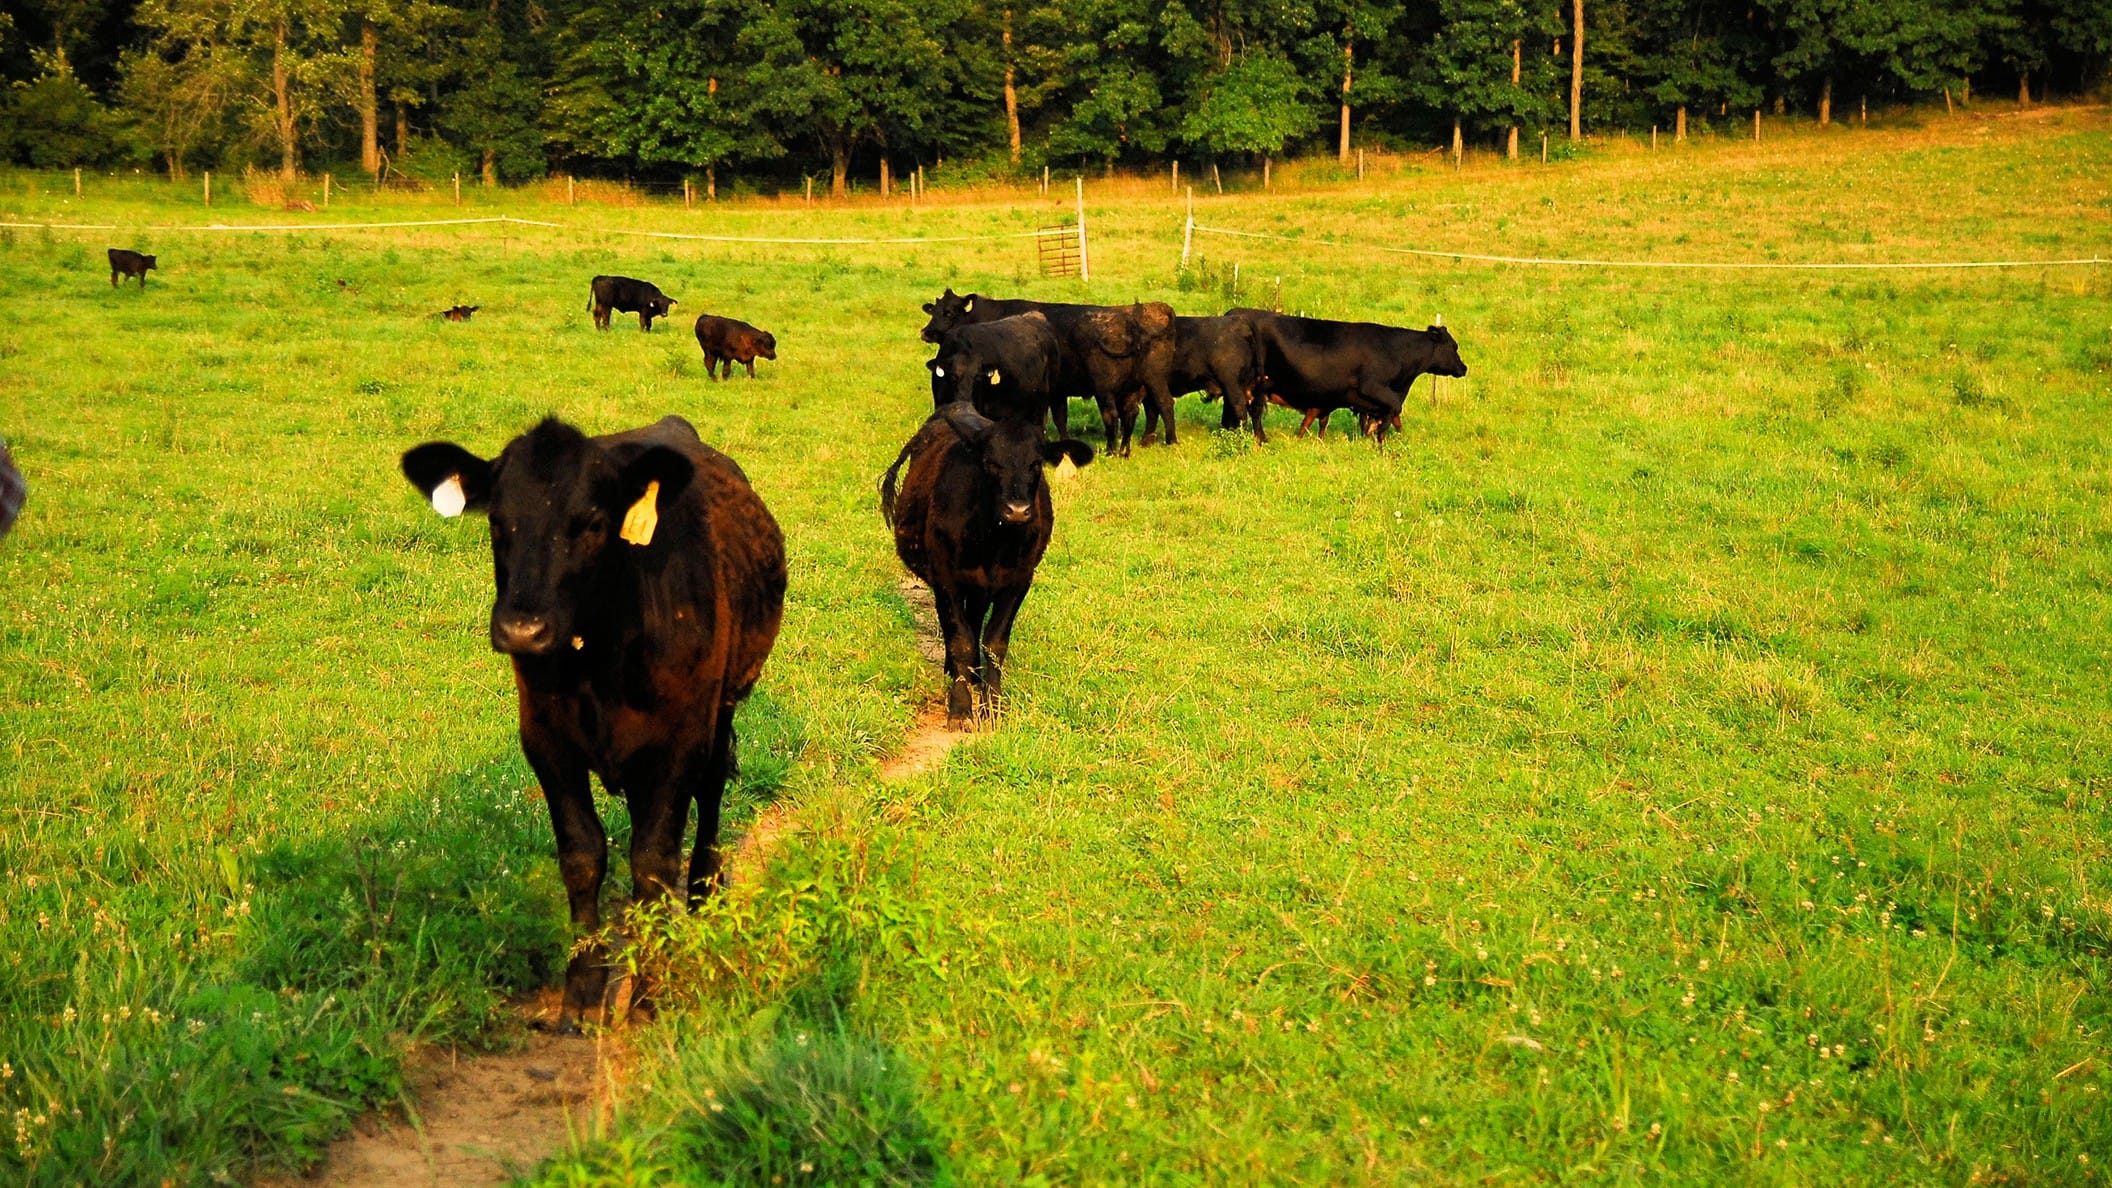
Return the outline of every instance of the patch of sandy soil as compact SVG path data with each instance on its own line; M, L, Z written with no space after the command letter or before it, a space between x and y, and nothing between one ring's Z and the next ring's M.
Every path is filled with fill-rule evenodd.
M570 1136L584 1132L606 1115L623 1053L614 1036L560 1037L527 1026L538 1017L555 1015L558 995L555 989L515 1005L518 1021L510 1050L472 1054L437 1048L414 1054L409 1079L417 1116L407 1118L400 1109L366 1116L305 1176L260 1180L260 1188L295 1188L321 1184L349 1188L455 1188L509 1183L564 1147Z
M920 710L900 750L881 764L879 775L885 782L906 779L938 767L954 747L969 737L969 733L947 729L943 704L931 703ZM914 578L904 578L898 587L916 619L916 648L928 664L944 666L945 652L938 626L934 601L930 589Z

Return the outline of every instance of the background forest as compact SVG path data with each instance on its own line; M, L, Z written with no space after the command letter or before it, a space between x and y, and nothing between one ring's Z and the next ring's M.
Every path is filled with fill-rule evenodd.
M2099 84L2112 53L2112 3L2087 0L1429 0L1399 6L1365 0L917 0L13 0L0 18L0 154L36 167L273 168L285 176L330 165L386 176L481 176L489 184L561 172L646 179L831 176L839 193L849 179L949 160L958 169L1002 171L1182 159L1208 163L1361 145L1504 144L1529 136L1749 118L1753 108L1833 118L1872 102L2085 92Z

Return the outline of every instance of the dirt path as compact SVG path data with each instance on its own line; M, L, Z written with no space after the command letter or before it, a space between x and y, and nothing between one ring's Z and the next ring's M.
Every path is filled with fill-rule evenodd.
M969 733L947 729L943 703L925 705L919 712L898 753L881 764L879 775L886 782L905 779L939 767L953 747L970 737ZM933 596L927 586L913 578L904 578L899 585L900 592L911 608L916 621L916 646L920 655L930 664L943 665L946 652L939 632Z
M365 1115L308 1176L261 1180L261 1188L397 1188L476 1188L507 1183L525 1173L606 1118L613 1107L625 1060L619 1034L561 1038L532 1026L556 1015L558 992L554 989L514 1005L516 1050L467 1056L452 1050L429 1051L414 1057L408 1083L419 1115L412 1120L393 1110ZM943 703L921 709L900 751L880 766L881 779L898 781L938 767L953 747L971 735L946 728ZM792 823L788 805L773 803L765 807L727 860L727 880L738 885L757 877ZM944 654L930 590L912 579L900 586L918 622L916 646L927 663L943 664Z

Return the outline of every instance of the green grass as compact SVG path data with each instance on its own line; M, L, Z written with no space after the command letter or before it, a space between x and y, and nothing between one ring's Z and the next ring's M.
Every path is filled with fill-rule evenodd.
M402 448L439 435L488 451L552 408L597 431L679 412L744 465L786 530L792 578L784 632L744 723L736 831L772 796L798 815L767 880L696 918L645 930L636 958L673 979L617 1122L545 1170L552 1181L1251 1181L1651 1178L1779 1183L2095 1179L2112 1150L2108 1070L2108 624L2112 624L2112 270L1873 274L1572 272L1474 266L1298 244L1198 238L1207 267L1176 276L1180 209L1136 183L1093 205L1094 296L1214 312L1230 269L1307 313L1453 326L1473 374L1412 395L1397 442L1270 440L1211 434L1216 408L1183 402L1183 445L1096 463L1058 491L1059 531L1016 633L1008 717L925 778L882 786L875 772L940 681L918 658L873 484L927 407L917 306L944 285L1066 298L1078 285L1037 280L1025 245L769 249L479 228L383 234L0 233L0 422L33 486L0 559L0 1114L0 1180L204 1183L305 1161L359 1109L395 1098L407 1043L477 1041L509 993L551 982L565 934L546 821L514 742L509 673L481 640L489 581L481 523L438 521L394 472ZM1383 181L1197 200L1202 222L1304 237L1511 253L1798 260L2112 255L2112 116L2083 109L1658 152L1615 146L1552 168L1399 164ZM477 194L476 203L598 226L821 235L1017 230L1060 221L1066 204L587 209ZM582 308L593 272L649 276L684 302L772 328L784 357L753 382L708 383L688 331L594 333ZM205 217L143 182L80 202L0 181L0 215L172 224ZM147 291L109 289L100 252L115 243L162 254ZM443 211L399 198L327 216ZM424 316L460 300L485 307L466 327Z

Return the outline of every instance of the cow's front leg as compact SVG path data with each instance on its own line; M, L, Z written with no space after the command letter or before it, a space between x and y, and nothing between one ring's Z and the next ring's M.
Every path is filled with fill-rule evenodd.
M963 592L934 588L936 609L944 630L947 652L947 665L951 679L948 688L947 716L949 728L958 729L972 716L974 707L974 686L978 679L980 627L986 604L980 593Z
M593 804L586 759L532 725L522 730L523 749L541 785L553 825L561 876L566 890L575 946L567 965L564 992L555 1030L563 1034L577 1034L581 1013L600 1004L606 982L606 954L597 936L600 930L599 897L607 866L606 836Z
M755 360L752 358L746 362L747 377L752 379L755 378Z
M1367 398L1379 407L1379 412L1375 419L1376 441L1382 445L1398 425L1406 392L1395 392L1381 385L1372 385Z
M983 712L995 715L1002 692L1002 674L1009 646L1009 637L1018 611L1030 587L1022 586L998 591L992 599L989 618L983 630L982 643L983 660L981 669L984 698Z

